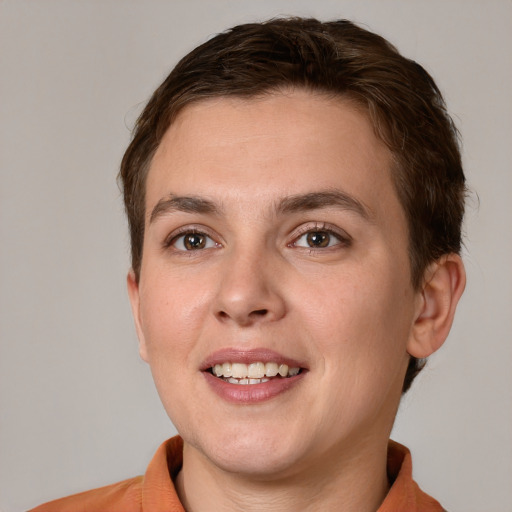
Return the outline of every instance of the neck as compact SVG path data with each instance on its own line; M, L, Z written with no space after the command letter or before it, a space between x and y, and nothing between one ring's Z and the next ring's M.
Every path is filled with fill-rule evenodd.
M266 511L271 512L312 511L375 512L384 499L388 489L388 482L386 470L387 448L387 439L367 439L351 445L350 449L332 450L330 455L325 454L321 459L309 461L303 465L303 469L283 475L275 475L265 478L224 471L213 464L192 446L185 444L183 467L176 480L177 492L187 512L241 512Z

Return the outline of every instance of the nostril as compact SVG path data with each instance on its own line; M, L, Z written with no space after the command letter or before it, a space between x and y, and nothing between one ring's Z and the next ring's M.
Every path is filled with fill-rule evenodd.
M256 310L251 313L252 314L258 316L264 316L268 314L268 310L266 309L259 309L261 310Z
M248 312L249 314L237 316L236 314L230 314L226 311L221 310L217 312L217 316L220 320L225 321L231 318L238 322L242 324L250 324L257 319L266 317L269 313L269 309L259 309Z

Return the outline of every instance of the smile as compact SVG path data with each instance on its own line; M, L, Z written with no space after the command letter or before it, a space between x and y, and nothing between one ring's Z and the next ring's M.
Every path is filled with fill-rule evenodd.
M281 364L274 362L255 362L247 364L243 363L237 363L225 362L217 364L210 368L211 373L222 380L231 384L252 385L264 383L276 378L286 378L293 377L299 374L302 368L297 367L290 367L286 364Z
M241 350L236 347L225 347L211 354L200 364L199 369L210 389L224 401L240 405L258 404L277 397L290 391L296 387L300 387L300 383L309 372L309 368L306 362L295 359L266 348L257 348Z

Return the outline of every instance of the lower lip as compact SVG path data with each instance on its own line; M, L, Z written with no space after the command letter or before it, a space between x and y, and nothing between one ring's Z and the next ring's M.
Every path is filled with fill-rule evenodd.
M307 372L303 371L296 376L284 378L272 378L267 382L256 384L232 384L223 380L206 371L203 372L207 382L216 394L228 402L240 404L247 404L263 402L271 399L289 390L300 382Z

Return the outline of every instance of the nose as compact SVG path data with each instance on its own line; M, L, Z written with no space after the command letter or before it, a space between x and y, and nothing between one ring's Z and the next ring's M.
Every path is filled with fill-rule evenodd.
M280 271L278 263L259 251L257 254L247 254L233 253L230 258L226 258L223 269L219 275L219 285L214 307L217 319L222 322L233 322L240 326L250 326L257 323L277 321L285 315L286 311L285 301L281 292L283 288L279 278Z

